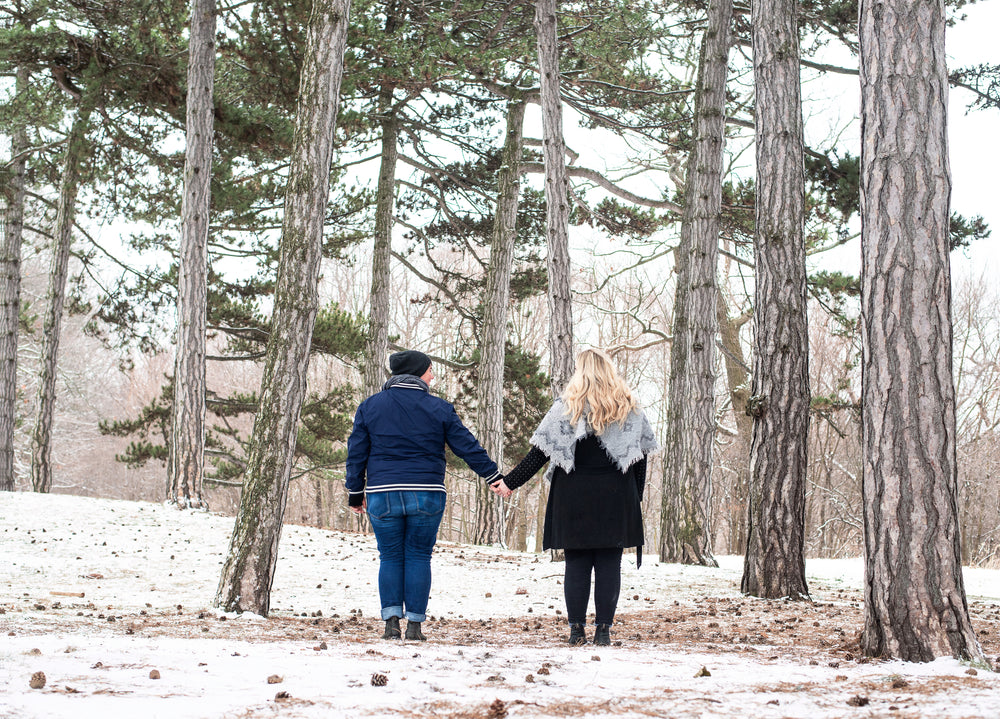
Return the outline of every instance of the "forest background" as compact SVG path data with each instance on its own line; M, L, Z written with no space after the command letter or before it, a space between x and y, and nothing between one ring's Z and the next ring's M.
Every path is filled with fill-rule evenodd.
M431 3L353 3L322 268L322 297L285 520L341 529L362 528L347 510L342 481L344 446L354 407L363 397L373 239L379 221L378 175L384 164L386 127L396 132L389 335L394 346L420 348L437 358L435 392L455 403L470 426L475 426L478 348L498 173L512 96L528 100L505 374L505 466L517 461L549 401L541 120L526 89L537 85L530 4L449 2L447 18ZM161 501L167 493L179 226L184 158L186 3L11 2L1 10L2 125L14 148L19 127L28 141L15 444L15 489L29 490L45 313L65 150L79 107L90 107L80 174L51 443L54 492ZM567 145L572 182L571 249L576 344L609 349L662 433L667 414L674 269L704 7L699 3L583 2L563 5L560 19ZM309 3L220 2L216 33L216 96L209 266L208 457L205 497L212 510L235 513L268 333L295 97ZM858 148L855 3L801 3L807 157L811 414L805 545L810 556L856 556L862 553L857 217ZM988 231L996 210L988 192L998 108L997 66L985 55L997 3L956 3L950 9L953 208L954 307L960 501L964 563L996 566L1000 542L997 428L1000 421L1000 300L989 269L996 266ZM746 547L748 420L743 410L749 383L754 185L752 90L747 8L737 8L730 63L722 260L724 307L710 532L716 554L741 554ZM441 537L461 542L474 540L478 481L457 461L449 465L449 505ZM504 506L503 541L510 547L536 550L542 482ZM653 462L645 505L648 545L657 547L663 467ZM7 149L5 171L20 153Z

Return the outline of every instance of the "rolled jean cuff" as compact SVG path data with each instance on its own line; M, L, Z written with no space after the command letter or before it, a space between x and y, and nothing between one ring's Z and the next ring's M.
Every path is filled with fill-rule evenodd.
M383 620L387 620L393 617L402 618L404 613L402 606L395 606L385 607L381 609L381 615Z
M426 614L419 614L409 611L405 611L405 617L407 621L418 622L423 622L426 618Z

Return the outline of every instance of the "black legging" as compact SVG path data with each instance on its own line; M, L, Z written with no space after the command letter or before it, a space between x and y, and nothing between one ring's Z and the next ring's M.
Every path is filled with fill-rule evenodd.
M594 577L594 595L596 615L596 623L612 625L619 596L621 583L621 561L623 552L622 548L600 548L596 549L565 549L565 567L564 590L569 624L585 623L590 594L592 572Z

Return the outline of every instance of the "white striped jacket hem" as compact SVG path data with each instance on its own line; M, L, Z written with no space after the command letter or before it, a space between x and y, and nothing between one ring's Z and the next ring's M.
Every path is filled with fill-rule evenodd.
M392 485L380 485L376 487L370 487L365 490L366 493L378 493L392 491L431 491L446 492L445 486L441 485L415 484L394 484Z
M434 485L419 483L396 483L392 484L379 485L374 487L367 487L363 490L348 493L351 495L392 491L446 491L444 486L435 484ZM501 473L498 471L489 477L484 478L487 483L491 483L502 477Z

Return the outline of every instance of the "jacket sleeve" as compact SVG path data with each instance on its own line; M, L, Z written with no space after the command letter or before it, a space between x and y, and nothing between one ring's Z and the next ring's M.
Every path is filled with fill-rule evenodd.
M446 442L455 454L467 463L470 468L490 484L502 478L497 465L490 457L478 441L462 422L453 406L449 404L449 410L444 425Z
M531 449L515 468L510 471L504 478L505 483L509 489L515 489L527 483L549 459L542 450L533 445Z
M366 482L366 470L371 444L369 432L364 421L362 407L359 407L355 415L352 432L348 440L348 454L346 462L346 470L345 483L348 493L348 505L354 507L362 505L364 497Z
M643 456L640 460L636 461L633 466L635 482L636 482L639 499L640 503L643 499L647 473L647 457Z

